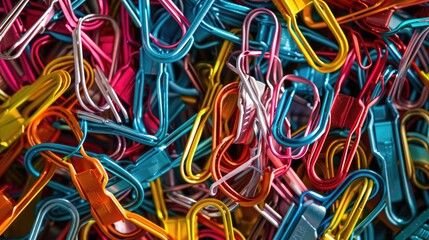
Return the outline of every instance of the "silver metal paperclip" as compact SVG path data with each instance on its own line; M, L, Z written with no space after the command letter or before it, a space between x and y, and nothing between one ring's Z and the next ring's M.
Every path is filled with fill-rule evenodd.
M19 57L25 49L31 40L38 34L44 31L45 28L55 14L55 9L54 7L58 0L51 0L49 6L47 9L37 21L20 37L18 41L14 42L9 48L9 49L3 52L0 52L0 58L3 58L9 60L15 59ZM0 42L1 42L16 20L19 14L23 11L24 7L28 4L29 0L19 2L6 17L0 25Z

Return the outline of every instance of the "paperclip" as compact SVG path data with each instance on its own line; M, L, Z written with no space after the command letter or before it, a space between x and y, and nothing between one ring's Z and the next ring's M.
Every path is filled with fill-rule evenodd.
M311 191L304 192L300 197L299 203L297 207L293 204L284 219L281 226L274 239L293 238L293 237L298 238L305 236L304 239L318 239L317 228L321 225L326 213L326 209L332 205L339 197L356 179L363 178L370 180L374 183L374 186L368 197L368 200L373 198L380 191L382 190L381 199L377 205L372 211L353 231L351 238L353 234L358 233L382 211L384 207L384 203L385 191L382 178L377 174L369 170L358 170L351 173L340 187L332 191L328 196L324 197ZM315 200L304 200L310 196ZM321 202L319 204L315 201Z
M193 44L194 39L193 36L198 27L205 16L214 2L214 0L208 0L203 3L198 9L199 10L194 19L189 25L189 27L184 35L178 43L175 49L167 51L163 50L160 51L153 47L150 40L150 28L149 24L151 23L150 16L150 7L149 0L145 0L143 1L139 1L139 21L142 27L141 35L145 52L153 61L160 62L169 63L177 61L185 56L189 51Z
M86 111L95 112L84 103L79 90L80 84L82 84L82 89L86 100L95 111L100 111L102 112L108 109L111 109L116 119L120 124L122 122L120 117L117 112L115 106L118 106L127 122L128 118L128 114L114 91L108 83L112 79L117 68L118 53L119 47L119 27L112 17L101 15L90 14L80 19L76 28L73 32L73 38L75 43L73 47L75 58L75 87L77 96L80 104ZM107 77L103 75L105 73L99 69L105 69L103 64L100 59L96 68L95 80L98 86L107 103L102 106L97 106L89 95L85 81L85 74L83 60L81 29L83 22L92 21L94 20L103 20L110 21L115 32L115 39L114 43L110 70Z
M389 97L384 104L380 104L372 107L369 112L369 122L368 131L370 139L372 153L377 159L382 171L382 175L385 180L387 191L386 207L385 212L388 219L393 225L406 225L416 216L417 212L414 196L406 172L404 159L402 151L402 144L399 129L399 113L393 106ZM406 217L400 216L393 206L397 203L401 203L401 206L406 206L409 210Z
M71 225L68 233L66 239L69 240L75 239L76 236L78 231L79 217L79 213L77 210L74 205L72 205L69 201L62 199L52 199L47 201L41 206L37 215L36 220L33 226L33 228L30 234L29 239L36 239L36 237L41 227L43 219L47 212L49 212L51 209L61 207L69 211L72 217Z
M8 50L4 50L0 53L0 57L8 60L15 59L19 57L33 38L42 31L43 31L53 16L55 12L55 5L59 0L52 0L49 2L49 6L39 19L20 37L18 41L11 43L5 43L10 48ZM12 26L14 22L27 4L29 3L29 0L21 1L17 4L0 24L0 43L2 41L9 30Z
M330 224L325 231L324 236L325 239L349 239L352 234L355 227L360 217L367 202L373 186L373 182L367 179L363 179L359 181L356 181L352 184L345 190L344 194L340 200L339 204L339 208L334 210L335 212ZM347 206L354 201L351 211L346 213ZM344 219L344 214L346 214L346 219ZM339 228L336 232L334 228ZM356 200L352 199L356 196Z
M423 87L421 91L420 97L414 103L402 97L401 91L404 87L404 83L407 72L410 66L417 54L419 49L423 42L429 32L429 27L426 27L424 30L420 31L415 30L405 51L399 65L397 74L393 85L389 95L391 95L393 104L399 110L406 110L412 108L417 108L422 107L428 97L429 91L427 87ZM426 75L423 72L418 74L424 78L424 80Z
M70 76L67 72L60 70L45 76L43 76L38 79L31 85L24 87L15 94L0 106L1 113L0 114L0 125L5 130L0 134L1 144L0 151L4 151L8 147L23 133L26 126L35 118L39 115L58 98L62 95L69 86L71 81ZM40 89L47 89L41 93ZM27 102L27 106L23 105Z
M168 214L167 208L165 204L163 193L160 180L159 178L150 183L158 218L161 220L167 233L176 239L188 239L188 232L184 230L187 229L187 222L185 216L179 217L169 217Z
M276 172L272 172L268 167L261 171L264 173L254 172L258 174L263 174L262 186L259 192L254 197L246 197L234 190L230 185L223 181L221 181L218 187L226 196L243 206L252 206L264 200L267 196L270 190L270 186ZM218 130L220 126L214 127L214 139L222 139L213 141L213 151L210 170L213 179L216 181L223 179L221 167L221 160L225 158L225 153L228 147L233 144L236 134L236 128L233 129L231 133L223 138L223 139L216 135ZM238 94L238 83L234 82L227 85L220 91L216 99L216 106L218 106L213 113L213 121L218 125L222 125L221 119L223 116L227 116L224 109L225 101L230 94L231 97ZM250 159L243 159L247 161L243 165L238 165L239 169L247 168L252 162L252 160L257 159L257 157ZM230 115L233 109L229 109ZM237 166L233 167L237 169ZM252 187L251 191L254 191Z
M307 152L308 146L318 139L322 135L325 130L327 122L326 111L320 108L320 99L318 90L314 83L298 76L290 75L286 75L281 79L279 83L275 88L274 95L272 99L272 105L277 107L271 109L271 114L274 115L272 133L276 141L286 147L292 147L299 148L299 151L294 151L296 155L289 155L293 159L297 159L302 157ZM289 113L293 98L297 92L296 88L298 83L311 85L313 96L313 100L314 102L308 120L307 126L303 134L299 137L291 138L291 130L290 121L284 120ZM283 93L279 105L277 102L280 95L280 90L286 80L292 82L292 87L285 90ZM276 151L271 143L271 148L274 154ZM288 132L285 135L284 131Z
M171 77L169 73L170 64L158 63L154 63L151 61L145 61L146 58L142 47L140 50L140 68L136 76L134 93L133 116L134 114L133 126L137 131L144 134L148 134L159 141L164 138L167 133L168 123L171 119L171 115L168 114L168 110L171 105L168 97L169 91L169 82ZM148 130L146 126L149 122L142 118L149 116L143 114L144 109L148 107L150 113L152 108L152 99L156 99L158 110L158 118L157 123L152 124L151 128ZM154 97L151 96L151 91L149 91L147 105L145 107L143 96L146 90L145 86L149 81L149 77L155 78ZM145 71L148 67L152 68L151 71ZM146 120L150 120L147 117Z
M396 235L394 239L396 240L415 239L424 239L429 233L429 232L427 228L427 224L429 217L429 209L425 209L420 215L413 219L412 223L407 226L403 229Z
M329 239L349 239L357 222L362 214L363 209L367 202L373 186L373 182L365 178L357 180L348 186L341 199L332 205L332 210L334 215L329 226L325 229L324 238ZM335 139L329 146L326 152L326 166L328 170L328 177L332 177L334 174L334 155L345 148L344 144L346 141L342 139ZM367 169L369 164L363 148L359 144L356 155L357 169ZM348 213L348 205L353 204L352 209ZM356 200L352 200L355 198L356 196Z
M292 2L288 2L283 0L275 0L273 2L284 18L288 25L289 32L303 54L309 65L321 72L333 72L339 69L344 63L346 59L348 50L348 41L331 11L328 5L323 0L309 1L305 1L297 0ZM296 18L297 15L310 5L315 6L317 11L325 22L337 41L339 46L339 50L334 60L333 59L329 64L320 59L314 51L299 28Z
M416 175L415 170L415 163L412 162L410 149L409 142L407 138L406 126L404 125L413 117L420 117L427 123L429 123L429 114L426 110L422 109L413 109L406 112L402 117L400 131L401 135L401 139L403 143L402 148L404 153L404 157L407 175L410 178L414 185L421 189L428 190L429 188L429 184L419 181ZM427 169L427 166L423 166Z
M233 42L225 41L222 46L218 57L213 68L210 68L210 73L207 85L207 88L201 109L198 113L189 137L183 152L182 159L180 163L180 173L182 177L186 182L194 184L204 182L210 177L209 162L207 164L200 173L194 174L192 170L192 160L195 154L195 150L200 140L206 124L210 117L215 106L214 103L217 95L222 87L221 75L229 53L232 50ZM237 29L232 32L237 33Z
M363 86L358 98L352 97L339 92L352 66L355 59L355 52L351 51L348 56L346 63L340 74L340 78L337 82L335 88L335 92L333 105L330 111L330 116L328 124L328 129L332 126L350 129L347 138L346 146L352 145L348 148L345 148L342 155L341 166L339 170L339 174L328 180L323 180L318 177L314 169L318 157L321 151L329 131L325 131L321 138L313 144L310 153L305 160L307 165L307 172L310 180L315 187L323 189L332 189L337 187L345 178L360 141L362 128L369 108L375 104L380 96L381 92L376 92L377 84L384 90L384 82L381 78L382 71L387 61L387 53L382 50L385 45L380 41L376 41L374 45L377 55L377 59L371 68L366 81ZM352 141L353 136L356 138Z
M263 136L266 140L269 132L268 125L270 123L272 116L268 115L265 106L264 98L271 98L273 89L283 74L280 61L278 55L279 55L281 36L282 31L281 26L273 12L267 9L253 9L246 17L243 23L242 53L238 56L235 70L240 77L240 96L238 104L241 114L239 119L236 142L239 143L239 140L249 141L253 138L246 139L253 135L253 128L255 120ZM250 27L253 20L260 15L272 18L274 23L273 30L274 31L269 48L269 52L250 50L249 46L250 32ZM256 57L259 59L255 64L255 70L256 77L250 76L249 63L249 57ZM261 70L258 62L264 58L268 58L268 63L267 70L265 74L265 79L263 79ZM266 97L266 84L271 91ZM256 79L262 80L257 81ZM244 136L245 138L241 140Z
M58 70L64 70L71 74L74 70L74 57L69 55L68 56L64 56L57 58L50 62L45 66L41 75L47 75ZM92 68L90 64L84 59L83 61L83 65L85 73L85 77L86 77L84 81L87 88L91 88L94 82L94 73ZM60 105L69 110L77 104L78 100L76 96L77 91L81 92L84 91L81 85L80 88L73 93L66 99Z
M127 234L121 234L112 227L115 222L122 221L128 221L134 224L142 229L146 230L158 237L162 239L172 239L162 228L139 215L124 209L119 202L116 197L105 188L108 181L108 177L106 171L97 159L88 155L84 150L83 146L79 145L79 150L83 157L78 159L68 156L64 159L49 151L41 155L49 159L54 163L62 168L69 169L72 181L82 198L87 200L91 206L91 213L100 228L109 238L114 239L127 237ZM38 117L32 124L31 128L36 128L45 117L59 117L66 121L79 141L83 141L83 134L75 118L70 112L63 108L59 107L50 107L43 115ZM35 134L29 137L30 143L40 143L40 139Z
M396 0L392 1L388 0L384 0L380 1L359 1L345 2L349 3L342 7L345 11L353 11L346 15L336 18L336 21L340 24L344 24L353 21L357 21L363 18L372 17L378 14L382 15L390 11L395 10L416 4L424 3L424 0ZM312 18L311 9L311 8L304 9L304 18L303 18L307 25L313 28L320 28L328 26L329 27L328 23L324 22L314 22ZM356 6L356 4L360 4L360 10L354 11L353 6ZM333 1L329 1L329 3L335 4L339 2Z
M209 206L213 206L219 209L224 225L225 235L225 239L235 239L233 227L232 222L232 218L228 208L222 201L215 199L211 198L207 198L199 201L193 205L189 211L186 216L187 224L187 230L189 238L193 240L198 239L197 234L197 225L196 216L199 211L203 208Z

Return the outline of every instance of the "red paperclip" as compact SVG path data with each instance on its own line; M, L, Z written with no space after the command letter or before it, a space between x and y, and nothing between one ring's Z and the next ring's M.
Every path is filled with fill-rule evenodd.
M345 64L342 69L338 80L335 87L335 94L329 120L327 129L320 139L314 143L309 154L305 159L307 167L307 173L312 184L317 188L325 190L330 190L339 186L347 176L351 163L358 147L361 136L362 127L366 118L369 108L374 105L380 96L373 98L372 94L377 85L381 83L382 91L384 90L384 80L382 77L382 72L387 61L387 56L386 45L377 39L373 44L366 44L367 47L374 47L377 52L377 60L368 71L367 76L367 80L364 84L362 90L357 98L339 92L344 84L347 77L356 58L356 51L350 51ZM318 177L315 168L318 159L327 138L330 128L349 129L349 131L345 145L351 147L346 147L343 152L337 174L332 178L324 180Z

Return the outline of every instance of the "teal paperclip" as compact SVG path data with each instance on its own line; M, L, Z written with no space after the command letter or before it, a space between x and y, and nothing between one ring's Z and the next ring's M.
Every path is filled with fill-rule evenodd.
M76 238L78 231L80 217L79 219L79 213L74 205L68 201L60 198L55 198L57 199L52 199L45 202L40 208L37 213L36 220L30 233L29 239L36 239L39 232L40 232L43 220L45 216L51 209L62 208L67 211L68 211L71 217L71 225L66 237L67 240L73 240Z
M397 240L418 239L426 239L429 235L429 227L428 229L429 221L429 209L426 209L406 227L397 234L394 239Z
M428 27L429 25L429 17L426 17L422 18L412 18L405 20L404 20L397 24L396 23L391 21L391 24L388 25L391 26L391 30L383 34L384 36L388 36L396 34L407 28L411 28L412 29L417 28ZM392 23L392 27L391 25Z
M150 36L150 22L151 24L150 15L150 0L143 0L139 2L139 18L142 28L141 35L142 37L143 47L148 57L157 62L169 63L178 61L184 57L188 53L192 46L194 41L193 35L199 26L213 4L215 0L207 0L203 1L201 6L199 6L197 13L186 32L174 50L170 51L164 50L159 51L154 48L151 43Z
M143 52L142 47L140 50L140 69L136 76L133 111L134 116L133 125L134 129L144 134L148 134L143 119L143 112L145 108L143 101L144 100L145 84L151 84L148 80L149 76L153 76L153 70L158 73L155 77L156 78L154 90L154 97L149 96L150 99L154 99L158 104L157 108L158 110L159 126L157 130L153 135L154 138L159 139L163 139L167 132L169 117L168 111L169 103L168 99L170 75L168 69L172 65L170 64L158 63L150 61L146 61L147 57ZM151 108L151 106L147 106L147 108ZM151 70L150 73L146 70Z
M387 219L393 224L397 226L401 226L409 224L412 219L416 216L417 212L416 203L406 171L402 150L402 145L399 133L399 113L394 107L389 97L384 104L379 104L372 107L369 112L368 132L370 140L372 152L378 161L382 171L382 175L385 181L387 190L386 207L385 211ZM407 216L399 216L400 210L394 208L397 207L407 207Z
M334 90L328 82L329 78L325 78L325 81L322 88L323 92L323 98L322 103L320 107L319 113L318 122L317 126L306 136L299 138L292 138L286 136L288 135L281 130L284 128L280 127L283 121L286 117L290 109L294 95L299 90L297 85L293 85L292 87L285 90L277 107L278 110L275 115L273 122L273 135L278 142L284 146L297 148L312 144L315 141L320 138L322 134L326 131L327 126L329 117L329 112L332 106L333 102L334 94Z

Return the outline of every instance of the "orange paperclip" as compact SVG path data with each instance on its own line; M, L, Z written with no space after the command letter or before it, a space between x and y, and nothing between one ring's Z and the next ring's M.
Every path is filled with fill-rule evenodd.
M333 72L339 69L345 62L349 48L348 41L345 35L327 4L322 0L294 0L290 1L282 0L273 0L273 2L286 21L288 25L289 32L299 48L302 52L309 65L318 71L325 73ZM334 60L328 63L320 59L312 48L299 28L296 16L311 5L314 6L333 34L339 46L339 50Z
M78 148L83 158L70 157L68 156L62 158L50 151L40 154L58 166L65 169L69 169L71 178L75 186L81 197L89 202L91 207L91 213L103 233L111 239L122 239L132 237L144 230L149 232L158 238L163 239L172 239L172 237L161 227L139 215L129 211L125 210L113 194L106 189L106 185L108 181L108 175L98 159L88 156L82 145ZM60 118L64 120L70 128L76 137L78 141L82 141L84 134L80 128L79 124L73 114L68 110L64 108L55 106L48 108L44 114L36 117L29 127L29 129L33 134L28 135L29 142L34 145L42 142L37 133L38 126L47 118ZM121 233L114 228L113 224L125 221L130 222L141 228L135 232L129 233Z
M336 18L336 21L340 24L344 24L353 21L357 21L361 19L373 16L377 14L381 14L381 17L391 16L394 10L410 6L428 2L425 0L383 0L379 1L361 0L356 1L348 1L346 5L341 7L345 9L350 11L353 7L353 3L356 6L360 6L360 10L351 13L340 17ZM329 26L327 22L314 22L312 15L312 11L311 7L304 9L303 13L304 17L303 18L307 26L314 28L321 28ZM333 4L337 6L338 1L332 0ZM386 12L387 14L382 14Z

